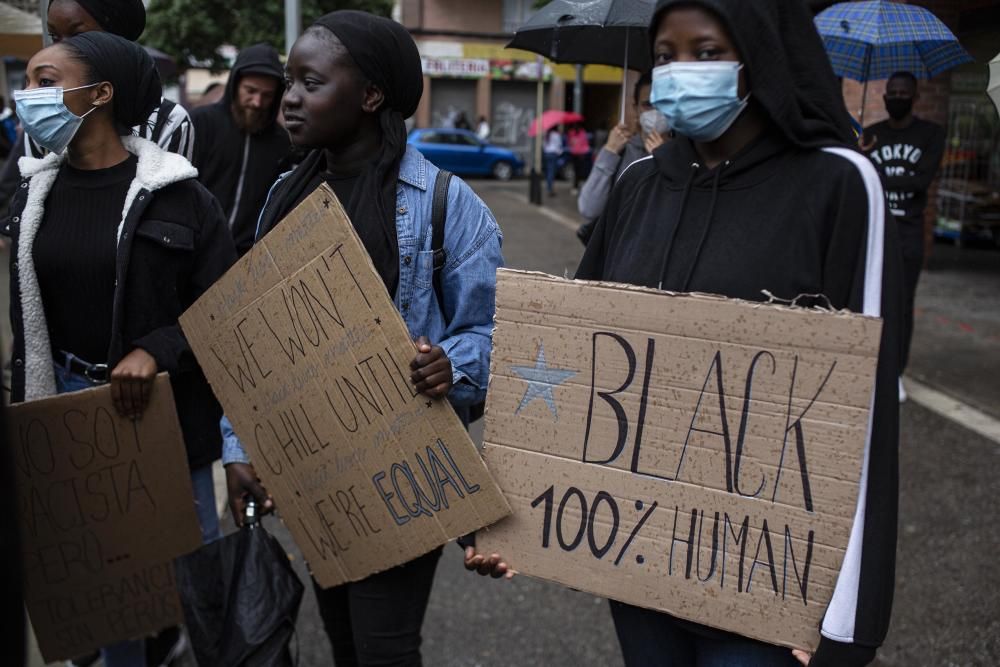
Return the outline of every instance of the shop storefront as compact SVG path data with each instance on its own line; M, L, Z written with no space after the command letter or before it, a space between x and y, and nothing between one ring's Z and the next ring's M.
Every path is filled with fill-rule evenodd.
M516 151L529 158L534 143L527 133L537 113L538 62L534 54L504 48L502 44L483 42L456 42L427 40L418 42L422 57L426 88L422 110L416 118L416 127L453 126L464 115L474 130L480 116L485 116L491 125L490 141ZM584 67L585 115L594 128L608 126L617 116L619 89L612 84L621 78L621 69L599 66ZM562 108L573 99L566 91L572 88L576 70L571 66L557 65L544 61L543 66L543 108Z

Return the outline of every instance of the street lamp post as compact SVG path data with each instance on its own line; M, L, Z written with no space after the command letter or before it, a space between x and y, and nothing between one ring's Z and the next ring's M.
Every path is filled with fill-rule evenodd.
M542 205L542 174L542 143L544 136L542 129L542 123L544 87L544 61L540 54L537 58L537 69L536 116L533 122L535 125L534 158L529 180L529 201L533 204Z
M50 3L50 0L39 0L39 16L40 16L43 28L42 32L43 46L47 47L52 44L52 40L48 30L44 28L47 24L48 7Z
M285 0L285 35L286 55L289 54L292 47L295 41L301 32L301 7L300 0Z

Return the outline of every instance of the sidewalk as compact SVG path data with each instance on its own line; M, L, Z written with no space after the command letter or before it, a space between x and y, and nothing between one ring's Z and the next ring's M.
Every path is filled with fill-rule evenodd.
M907 375L919 380L996 418L1000 418L1000 296L1000 252L995 249L975 249L936 244L932 249L918 288L915 327L910 364Z

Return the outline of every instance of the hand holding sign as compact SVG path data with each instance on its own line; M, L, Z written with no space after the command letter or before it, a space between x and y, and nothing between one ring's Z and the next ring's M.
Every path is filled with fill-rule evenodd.
M499 578L504 577L509 580L513 578L516 574L503 559L500 554L494 553L488 555L484 554L478 553L475 547L469 546L465 548L464 565L467 570L476 572L482 576L490 576L494 578Z
M425 395L430 398L437 399L446 397L451 388L453 379L451 362L441 347L432 344L426 336L420 336L416 342L417 353L410 365L411 379L417 392Z
M157 372L157 364L154 358L143 349L136 348L123 358L113 370L110 376L111 395L114 405L120 416L133 419L140 419L148 404L153 382Z

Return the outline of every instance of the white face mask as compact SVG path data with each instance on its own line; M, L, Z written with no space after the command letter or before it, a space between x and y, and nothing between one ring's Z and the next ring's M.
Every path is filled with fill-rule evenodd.
M639 123L643 136L648 136L655 131L661 138L665 138L669 130L669 125L665 116L655 108L641 113L639 117Z

